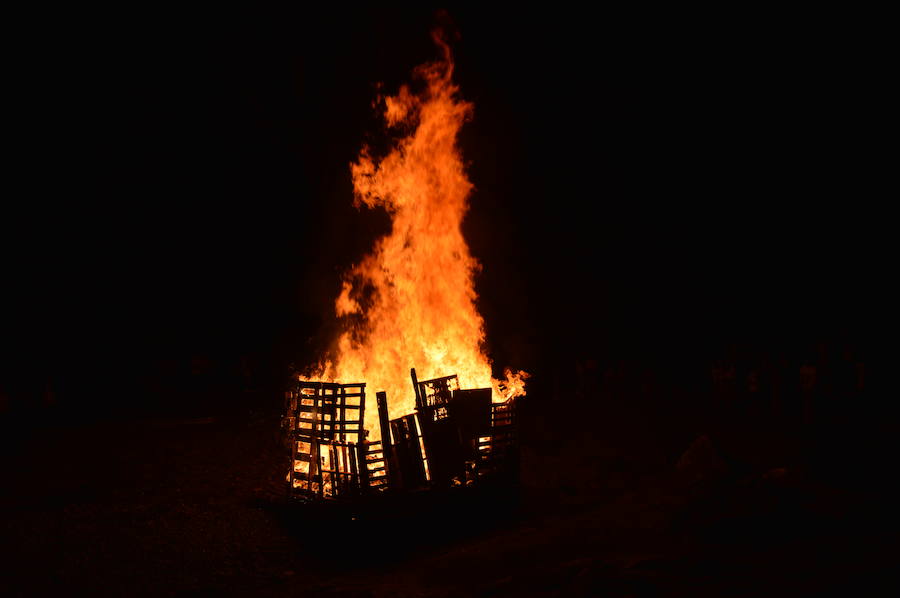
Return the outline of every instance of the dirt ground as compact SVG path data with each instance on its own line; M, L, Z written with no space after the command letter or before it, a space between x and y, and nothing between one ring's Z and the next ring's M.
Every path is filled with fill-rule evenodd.
M378 506L362 511L319 511L286 503L281 475L282 454L276 441L277 413L243 413L219 416L36 426L7 450L2 503L3 596L108 595L411 596L662 596L857 595L892 582L897 560L896 529L882 518L893 509L873 497L787 480L726 479L698 485L671 471L636 472L623 457L586 452L578 442L550 451L527 445L523 455L523 485L519 493L421 499L408 510Z

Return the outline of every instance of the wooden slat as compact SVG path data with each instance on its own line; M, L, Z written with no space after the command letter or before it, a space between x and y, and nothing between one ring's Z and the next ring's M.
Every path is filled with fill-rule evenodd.
M355 480L355 485L357 489L360 487L357 464L358 464L358 451L359 445L352 443L348 443L348 455L350 472L353 476L351 479Z

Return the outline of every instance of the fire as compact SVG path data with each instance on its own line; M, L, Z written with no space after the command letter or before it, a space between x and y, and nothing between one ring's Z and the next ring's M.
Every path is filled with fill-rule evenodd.
M443 56L440 60L417 67L413 75L424 83L424 90L417 95L404 85L396 95L384 98L384 118L389 132L400 137L386 156L378 160L364 147L351 169L355 195L354 206L386 209L392 220L391 232L377 241L372 251L345 275L342 289L334 304L343 327L330 359L324 359L310 374L309 379L367 383L367 392L386 390L391 418L410 413L416 408L408 369L415 367L421 380L457 373L462 388L492 387L495 402L525 394L526 372L506 370L504 380L493 379L491 361L482 349L485 337L483 317L477 311L473 276L481 267L471 253L460 229L473 187L467 176L457 141L458 131L472 114L473 104L458 99L458 88L452 80L454 65L449 47L437 33L433 36ZM377 411L370 407L366 413L366 427L377 436Z

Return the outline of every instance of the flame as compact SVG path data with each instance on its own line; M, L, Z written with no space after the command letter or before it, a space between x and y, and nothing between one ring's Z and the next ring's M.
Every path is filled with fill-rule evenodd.
M416 406L408 368L415 367L420 380L457 374L462 388L492 387L495 402L525 394L526 372L506 370L504 380L492 379L491 361L482 349L485 338L484 322L477 310L473 276L481 267L471 253L460 229L474 185L468 180L457 142L458 131L472 114L473 104L458 99L458 87L451 81L454 67L449 47L437 33L433 35L443 59L417 67L413 75L425 83L424 91L416 95L404 84L396 95L384 98L384 119L390 132L404 134L382 160L375 159L365 146L351 169L356 207L383 208L392 219L391 233L377 240L373 250L345 275L342 289L335 302L335 312L344 325L331 358L323 360L305 379L367 383L367 392L386 391L391 419L412 412ZM364 426L378 436L377 413L370 401Z

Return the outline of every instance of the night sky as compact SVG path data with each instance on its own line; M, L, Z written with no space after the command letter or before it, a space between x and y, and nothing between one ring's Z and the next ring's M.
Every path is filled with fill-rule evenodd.
M872 158L863 139L871 124L865 109L874 85L865 58L874 50L801 21L759 31L724 19L715 30L629 22L564 12L485 13L469 7L436 17L433 9L345 9L316 12L237 14L80 15L37 27L23 51L20 122L27 131L20 149L29 164L25 184L4 201L6 327L5 392L21 405L51 381L60 402L100 411L129 404L153 408L186 367L217 372L226 385L244 357L262 385L279 386L290 362L308 364L326 336L342 271L364 254L389 223L383 214L353 209L349 167L364 142L384 142L372 102L380 88L393 93L415 66L437 56L428 33L436 22L459 33L453 45L462 97L476 105L459 141L476 188L464 230L483 269L476 282L495 362L546 374L556 363L585 357L634 359L703 369L717 349L731 342L791 347L838 337L865 343L879 268L874 261Z

